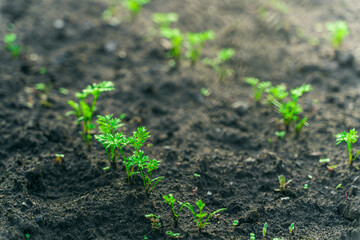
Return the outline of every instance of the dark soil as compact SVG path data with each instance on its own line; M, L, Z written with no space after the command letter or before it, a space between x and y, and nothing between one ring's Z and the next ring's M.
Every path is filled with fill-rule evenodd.
M2 0L0 4L0 38L4 38L6 26L13 22L24 50L21 58L13 59L3 50L0 56L0 239L25 239L25 234L30 234L32 239L145 239L167 239L165 231L179 232L182 239L248 239L251 231L260 239L264 222L268 223L267 240L276 237L287 239L360 239L360 180L357 160L349 169L345 143L335 147L335 133L360 127L360 102L358 54L355 32L360 30L355 21L358 17L357 4L347 5L345 1L290 1L290 9L287 15L268 7L268 16L262 17L256 12L262 1L216 0L169 1L154 0L144 8L138 19L112 27L100 18L107 5L107 1L95 0ZM146 147L145 152L151 157L161 160L161 165L153 176L165 176L151 196L146 196L139 178L134 185L128 185L123 165L106 172L102 168L109 165L103 147L94 140L89 149L85 146L72 117L65 117L65 113L70 110L66 100L75 100L74 93L81 90L92 82L113 81L117 90L102 94L98 101L96 114L126 114L124 132L128 135L141 125L150 130L152 147ZM199 63L194 68L183 66L173 69L169 68L166 53L158 39L146 41L147 30L151 25L151 13L176 11L180 18L176 25L184 32L214 29L217 39L205 46L203 56L214 56L221 47L233 47L238 53L227 65L235 70L235 74L225 81L218 81L215 72ZM256 105L250 97L250 87L242 80L248 76L258 77L264 81L271 81L275 84L285 83L290 89L309 82L314 89L301 100L310 125L297 137L292 131L281 140L273 133L283 129L278 113L265 105ZM172 193L178 200L195 205L196 199L203 199L208 212L227 207L199 234L187 208L182 213L179 226L174 227L169 206L163 203L162 196ZM347 20L353 33L336 56L324 37L325 31L315 27L337 19ZM31 88L40 81L52 87L47 98L52 107L42 105L38 96ZM150 221L143 216L150 213L161 215L162 229L152 232ZM292 181L287 190L281 193L273 190L278 187L277 177L281 174ZM318 162L319 158L328 158L339 167L331 172ZM314 46L306 40L310 37L319 37L320 45ZM62 164L55 161L54 153L64 153ZM212 93L208 98L199 93L204 86ZM54 28L54 22L61 19L65 25L60 29ZM57 92L60 87L68 89L70 93L66 96ZM292 222L296 228L290 236L288 228ZM47 73L43 76L39 72L40 67L46 67ZM236 229L232 225L233 220L240 220ZM305 33L305 37L299 34L299 29ZM197 179L193 173L201 174Z

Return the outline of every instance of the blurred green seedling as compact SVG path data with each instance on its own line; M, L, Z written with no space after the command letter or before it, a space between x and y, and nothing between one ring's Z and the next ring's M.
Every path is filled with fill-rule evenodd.
M279 183L279 187L281 188L277 189L274 189L274 191L281 191L281 192L285 191L287 186L292 182L292 180L286 181L286 179L283 175L279 175L278 177Z
M110 91L114 91L114 84L110 81L104 81L98 84L96 83L87 86L82 92L77 92L75 95L79 102L79 103L74 102L76 101L69 100L68 103L73 109L73 110L66 113L66 116L73 115L77 116L77 124L82 124L83 129L80 133L84 140L89 147L92 139L91 132L96 126L92 123L93 114L96 109L96 103L100 94L104 92ZM93 96L92 103L90 104L86 103L86 100L90 94Z
M209 40L213 40L215 38L215 34L213 30L208 30L208 31L197 33L188 32L186 35L187 36L186 38L185 45L187 49L187 51L185 55L186 58L190 59L192 67L193 66L194 66L198 60L202 52L203 47L205 42Z
M171 238L175 238L176 239L180 237L180 233L174 233L171 231L166 231L165 234Z
M341 133L339 133L335 135L336 139L336 145L340 144L341 142L345 142L347 145L348 151L349 165L351 165L352 161L356 160L357 157L360 152L360 149L353 158L353 153L352 144L356 143L358 138L357 132L354 127L354 129L352 129L348 132L345 131Z
M7 34L6 34L3 40L3 41L6 45L5 47L8 52L9 50L9 52L13 58L18 58L21 52L21 46L16 43L17 38L17 34L13 33L9 33Z
M125 2L123 2L123 6L130 12L133 18L137 17L141 11L144 5L148 4L151 1L149 0L125 0Z
M212 215L219 213L218 212L226 210L226 208L222 208L215 211L210 214L202 212L205 206L205 202L204 204L200 198L196 203L196 205L199 209L199 213L195 213L195 210L193 206L189 203L185 204L184 206L190 210L194 217L194 220L199 230L200 233L205 226L211 224L208 222Z
M260 102L262 95L263 92L267 89L271 87L271 82L267 81L263 82L260 82L259 79L255 78L247 77L249 78L245 78L245 81L252 86L252 92L253 90L254 100L255 98L256 102Z
M172 194L167 194L169 195L163 195L164 202L170 205L171 210L174 221L175 226L177 226L179 221L181 211L186 204L189 204L187 203L183 203L178 201L174 198ZM179 205L180 203L180 207L178 211L175 211L175 204L177 201Z
M255 238L255 234L254 233L250 233L250 238L248 239L253 240L257 239Z
M171 46L170 47L170 55L168 55L174 59L176 63L179 63L181 58L181 52L182 54L181 47L182 49L183 36L181 32L178 28L161 28L160 33L161 37L162 37L166 38L169 42Z
M283 103L283 99L285 99L288 95L289 94L286 89L286 86L284 85L278 85L276 86L272 86L264 90L267 92L267 98L266 102L271 106L273 106L275 102Z
M274 103L278 108L279 113L281 114L287 131L288 131L290 126L294 126L295 129L297 134L299 134L305 124L306 127L308 125L307 121L308 117L301 118L300 115L303 111L302 107L301 106L298 102L299 99L303 94L312 90L312 86L309 84L304 84L301 86L290 90L290 100L286 102L280 102L274 99Z
M286 131L275 131L275 135L281 139L283 139L285 137L286 133Z
M152 16L152 20L158 30L160 31L160 29L165 28L170 28L171 23L174 23L178 21L178 14L174 13L175 12L171 12L169 13L154 13Z
M233 74L234 71L232 69L225 67L225 63L235 55L235 50L231 48L226 48L221 50L218 54L216 58L205 58L202 60L203 64L213 67L216 72L219 79L222 80L226 79L228 77Z
M290 227L289 225L289 231L291 235L294 229L294 223L291 223Z
M330 33L329 37L329 41L334 49L337 49L341 47L344 40L350 33L347 23L344 21L338 21L334 22L329 22L326 24L326 28Z
M234 220L233 223L234 229L239 223L239 221L238 220Z

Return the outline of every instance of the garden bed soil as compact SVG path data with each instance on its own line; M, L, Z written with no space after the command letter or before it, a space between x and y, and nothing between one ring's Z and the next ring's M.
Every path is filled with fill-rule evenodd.
M335 147L335 133L358 127L360 116L358 109L360 102L358 57L355 48L358 39L353 34L336 57L323 36L325 31L314 31L315 24L340 19L348 20L351 30L359 30L354 21L358 16L356 9L339 1L332 3L325 1L290 1L290 12L283 14L270 8L266 17L258 16L257 11L260 1L216 0L168 1L156 0L145 6L138 19L112 27L100 18L107 5L107 1L3 0L1 4L0 26L4 30L9 23L15 23L24 54L18 59L12 59L6 51L0 55L0 239L24 239L26 233L33 239L125 239L167 239L165 231L180 232L180 239L248 239L251 231L260 239L264 222L268 223L267 240L276 237L287 239L360 239L359 216L360 195L358 190L360 182L357 160L350 169L346 163L347 155L345 143ZM139 178L132 186L127 183L124 166L120 163L117 169L103 170L108 164L103 146L94 140L89 149L85 146L72 117L64 117L70 109L66 101L75 99L74 94L92 82L113 81L117 90L102 94L98 101L96 114L126 114L124 132L129 136L138 126L145 126L152 136L145 150L148 155L161 161L160 168L154 172L154 176L165 176L151 196L146 196ZM238 52L228 64L236 72L229 79L219 82L213 70L199 63L193 68L183 65L174 69L169 67L166 52L158 39L149 42L146 38L152 12L178 12L180 21L175 25L183 31L202 31L213 28L217 35L216 40L204 46L204 56L214 56L221 47L232 47ZM254 103L250 96L251 89L243 80L247 75L277 84L284 83L289 89L310 82L314 90L301 99L309 124L298 137L291 130L282 140L273 133L284 129L278 114L268 106ZM210 224L199 233L188 210L183 210L178 227L174 227L169 206L163 203L162 195L172 194L179 200L193 204L202 198L208 212L223 208L227 209L211 219ZM41 81L52 87L47 98L52 107L43 106L32 88ZM161 215L162 228L153 232L150 222L143 216L150 213ZM285 192L274 192L281 174L292 181ZM319 162L319 158L330 158L338 167L332 172ZM299 28L308 36L319 37L321 45L313 46L298 32ZM56 19L62 19L64 26L58 30L52 25ZM55 161L54 153L61 153L65 155L61 163ZM207 98L199 92L204 86L212 94ZM66 96L58 92L59 87L68 89L70 93ZM292 222L296 228L290 236L288 228ZM47 73L43 75L39 73L39 67L46 67ZM237 219L240 223L234 229L232 222Z

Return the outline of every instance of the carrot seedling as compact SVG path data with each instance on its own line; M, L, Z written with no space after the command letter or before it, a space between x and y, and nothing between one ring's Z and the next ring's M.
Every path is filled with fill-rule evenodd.
M327 30L330 32L329 39L329 41L334 49L336 49L340 48L343 42L347 35L349 35L350 32L347 23L344 21L338 21L334 22L328 22L326 25Z
M117 118L113 118L112 113L111 115L101 116L99 115L97 116L98 120L96 121L99 125L99 129L102 135L95 135L95 139L102 143L106 151L107 157L112 167L115 168L119 158L121 155L124 156L123 148L128 144L128 140L124 134L115 132L124 125L121 121L124 117Z
M213 30L209 30L207 31L198 33L194 33L188 32L185 44L187 51L185 57L191 60L191 65L194 66L198 60L200 56L205 42L209 40L213 40L215 38L215 34Z
M195 221L197 226L199 230L200 233L206 225L209 225L208 221L212 215L219 213L218 212L226 210L226 208L222 208L215 211L210 214L206 213L203 213L203 208L205 207L205 203L203 203L201 199L196 202L196 206L199 208L199 212L200 213L196 214L193 206L189 203L185 204L184 206L190 210L194 217L194 221Z
M320 158L319 163L329 163L330 162L330 158L323 158L325 159L321 159Z
M263 91L271 87L271 82L268 81L264 82L260 82L259 79L255 78L252 78L248 77L250 78L245 78L245 81L252 86L252 90L254 95L254 100L255 98L256 102L260 102L262 95Z
M303 85L294 89L290 90L290 100L287 102L282 103L276 100L275 99L274 103L278 108L279 113L282 115L285 126L288 131L291 125L293 125L295 129L297 134L299 134L302 129L304 125L307 126L307 123L308 117L300 118L300 114L304 111L303 110L301 106L298 102L299 99L303 94L312 90L312 88L310 84L303 84Z
M181 32L178 28L161 28L160 33L161 37L163 37L169 40L171 46L170 57L174 58L175 62L178 63L180 62L181 54L181 49L183 40L183 36Z
M126 169L127 177L130 184L134 181L136 175L140 175L143 181L145 190L147 194L151 194L151 193L155 187L164 177L159 177L152 179L152 172L158 168L160 161L153 159L149 159L149 157L144 155L144 152L139 149L144 145L145 141L150 137L149 132L147 132L145 127L140 127L134 132L132 136L128 138L122 133L115 133L116 129L117 129L121 126L119 121L117 120L113 122L113 127L108 127L112 124L108 123L107 122L105 127L99 128L105 133L98 135L94 137L105 147L109 161L115 166L121 155ZM124 149L127 145L131 145L134 149L132 155L128 157L124 155Z
M74 110L66 113L67 116L71 115L75 115L77 118L77 124L82 123L83 130L79 132L81 136L82 136L86 143L89 147L92 138L91 134L91 130L96 127L92 123L93 114L96 109L96 103L100 93L108 91L114 91L114 84L110 81L104 81L98 84L94 83L93 85L88 85L86 89L81 92L77 92L75 95L79 102L79 103L69 100L68 103ZM93 95L93 100L91 105L86 103L85 100L89 95Z
M12 57L15 58L19 57L19 56L21 52L21 46L16 43L17 38L17 34L13 33L10 33L6 34L3 40L3 41L6 45L5 47L7 51L9 51Z
M283 139L285 137L286 133L286 131L275 131L275 135L281 139Z
M138 16L142 9L142 7L146 4L150 2L150 0L126 0L123 4L130 12L133 18L136 18Z
M274 189L274 191L285 191L286 187L292 182L292 180L286 181L286 179L283 175L279 175L278 177L279 183L280 188L278 189Z
M174 198L172 194L168 194L170 195L164 195L163 198L165 203L169 204L171 209L175 225L176 227L178 224L181 211L186 204L189 204L187 203L183 203L178 201ZM178 211L176 213L175 210L175 202L178 202L180 205L180 207Z
M227 49L222 49L218 54L216 58L204 58L203 60L203 64L208 65L214 68L217 73L218 77L220 80L224 80L227 77L233 74L233 70L228 68L225 66L224 65L226 61L227 61L234 56L235 52L235 50L231 48L225 48Z
M238 220L234 220L232 226L233 224L234 228L239 224L239 221Z
M352 161L354 161L357 157L360 152L360 149L353 158L352 149L352 144L356 143L358 138L357 132L355 129L355 128L347 132L345 131L341 133L339 133L335 135L336 139L336 145L337 145L344 141L347 145L349 158L349 165L351 165Z
M271 87L270 87L264 90L267 92L267 102L270 106L274 105L275 101L280 102L278 103L283 103L283 99L285 99L288 95L289 94L286 89L286 86L284 85L279 85Z

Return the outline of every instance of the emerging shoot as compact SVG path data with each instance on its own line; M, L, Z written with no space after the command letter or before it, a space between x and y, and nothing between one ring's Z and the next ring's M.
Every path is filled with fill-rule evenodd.
M335 135L336 139L336 145L337 145L344 141L347 145L349 158L349 165L351 165L352 161L354 161L357 157L360 152L360 149L353 158L352 149L352 144L356 143L358 138L357 132L355 129L355 128L347 132L345 132L339 133Z
M100 93L108 91L114 91L114 84L110 81L105 81L98 84L94 83L93 85L88 85L86 89L81 92L77 92L75 95L79 102L79 103L69 100L68 103L74 110L66 113L67 116L71 115L75 115L77 118L77 124L83 123L82 124L83 129L80 133L84 140L87 145L90 146L91 138L92 140L91 131L96 127L92 123L93 114L96 109L96 103ZM88 104L85 101L89 95L93 95L92 105Z
M286 181L286 179L283 175L279 175L278 177L279 183L279 187L281 188L277 189L274 189L274 191L281 191L281 192L285 191L286 187L292 182L292 180Z
M231 48L225 48L227 49L222 49L218 54L216 58L204 58L203 60L203 64L208 65L214 68L217 73L219 79L222 80L233 74L233 70L228 68L225 66L224 65L226 61L227 61L234 56L235 52L236 51Z
M185 56L191 61L191 65L194 66L198 60L201 54L203 47L204 43L209 40L213 40L215 38L215 34L213 30L197 33L193 33L189 32L187 34L187 40L185 44L185 45L188 50Z

